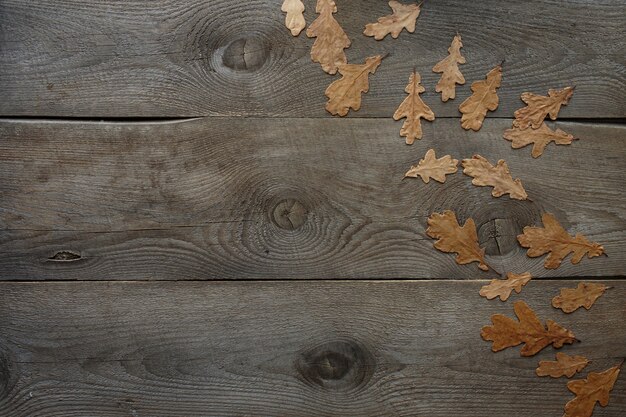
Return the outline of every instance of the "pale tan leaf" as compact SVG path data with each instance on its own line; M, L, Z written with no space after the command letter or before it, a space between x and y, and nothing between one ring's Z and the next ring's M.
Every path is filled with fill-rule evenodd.
M499 64L489 72L484 80L474 82L471 87L473 94L460 105L459 109L462 114L461 123L463 128L467 130L471 129L477 132L481 127L488 111L493 111L497 109L499 103L499 99L497 95L497 90L500 86L502 78L502 68Z
M453 40L448 50L449 55L433 67L433 72L438 73L443 73L434 91L442 93L442 101L445 102L456 97L455 96L456 84L465 85L465 79L461 72L460 72L458 64L465 64L466 60L461 54L460 50L463 46L460 34L456 35Z
M427 235L432 238L438 239L433 246L442 252L451 253L457 253L456 262L461 265L474 262L478 262L478 267L485 271L489 269L484 257L486 251L479 246L475 223L471 218L461 227L457 221L455 214L449 210L445 210L442 214L434 213L428 218L428 222Z
M330 84L325 93L329 100L326 105L326 110L334 115L344 116L348 113L350 108L359 111L361 104L361 93L366 93L369 88L368 74L374 74L382 59L381 55L367 58L364 64L343 64L338 67L339 72L343 77Z
M458 160L454 159L449 155L446 155L441 158L437 159L434 149L431 149L426 152L425 157L418 162L418 165L412 166L405 175L405 177L410 177L417 178L419 175L423 181L428 184L431 178L441 183L445 182L447 174L454 174L457 170Z
M414 70L409 79L409 82L404 91L409 94L400 105L393 116L394 120L406 119L400 131L400 136L405 137L406 144L411 144L417 139L421 139L422 135L421 118L431 121L435 120L435 116L431 109L422 101L419 94L425 91L424 87L420 84L421 78L419 74Z
M538 257L550 253L546 259L544 265L548 269L555 269L559 267L563 259L571 253L573 253L572 264L578 264L586 254L588 258L596 257L604 254L604 248L597 243L588 241L585 237L579 234L575 236L569 235L552 214L544 213L542 219L544 228L527 226L523 230L523 234L517 236L518 241L522 247L529 248L526 254L530 257Z
M550 89L547 96L542 96L527 92L523 93L521 96L522 101L526 103L526 107L519 109L514 113L515 119L513 126L523 130L530 126L534 129L538 129L541 125L548 114L553 121L557 118L560 109L562 105L567 105L574 92L574 87L567 87L561 90Z
M521 356L532 356L551 344L554 348L559 348L566 344L570 344L576 341L574 334L551 320L547 320L545 327L540 321L532 309L524 301L516 301L513 307L519 322L500 314L494 314L491 319L493 326L484 326L481 331L481 336L484 340L493 342L491 350L495 352L524 343L521 352Z
M416 20L420 13L421 4L402 4L394 0L390 0L389 5L393 11L392 15L382 17L378 19L377 23L371 23L366 25L364 32L365 36L372 36L377 40L382 40L387 34L391 34L394 39L398 37L401 31L405 29L410 33L415 32Z
M567 133L560 129L552 130L543 122L537 129L522 129L515 127L504 132L504 138L512 142L511 147L515 149L524 147L532 143L533 145L531 155L535 158L541 156L545 148L551 141L558 145L566 145L570 144L575 140L574 136Z
M592 414L597 401L603 407L607 406L609 402L609 395L618 377L623 360L621 364L608 369L601 373L590 372L586 379L568 381L567 388L577 396L565 405L565 413L563 417L590 417Z
M298 36L299 34L306 25L306 23L303 14L305 7L301 0L284 0L282 5L281 10L286 13L285 21L285 25L291 32L292 36Z
M579 283L577 288L562 288L559 295L554 297L552 300L553 307L561 309L566 313L570 313L581 307L589 310L598 298L604 294L604 292L611 287L609 287L599 283Z
M581 371L590 363L587 358L578 355L570 356L562 352L558 352L556 355L556 361L540 361L535 373L539 376L549 376L554 378L558 378L564 376L571 378L576 373Z
M320 15L309 27L306 33L309 38L316 37L311 52L311 59L315 62L320 63L324 71L330 74L335 74L339 66L347 63L347 59L343 50L351 45L351 41L333 16L337 11L336 3L332 0L317 0L316 12Z
M506 301L514 289L518 295L521 291L523 286L527 284L532 278L530 273L517 274L508 272L506 280L493 279L489 284L482 287L479 293L482 296L490 300L499 297L501 301Z
M505 160L499 160L495 167L486 159L480 155L475 155L470 159L465 159L461 162L464 169L464 174L473 177L472 184L479 186L489 186L494 187L491 194L495 197L499 197L505 194L509 194L511 199L524 200L528 198L527 194L520 180L518 179L513 180Z

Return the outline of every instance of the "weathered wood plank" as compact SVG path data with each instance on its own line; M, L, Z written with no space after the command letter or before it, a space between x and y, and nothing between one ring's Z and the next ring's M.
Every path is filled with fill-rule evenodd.
M481 416L558 416L572 396L565 387L566 379L538 378L534 371L539 360L553 360L555 350L549 347L533 358L520 358L519 347L496 353L480 337L480 329L494 313L512 315L512 302L488 301L477 295L485 281L463 282L422 281L358 282L334 282L156 283L0 283L0 415L15 416L248 416ZM570 354L583 354L593 361L581 376L613 366L626 356L625 281L605 281L614 286L589 310L566 315L548 304L559 288L576 284L569 281L532 280L514 300L524 299L543 320L553 319L575 332L582 343L560 349ZM597 407L593 417L625 416L626 412L626 377L618 378L608 408Z
M500 136L511 121L489 119L479 134L463 132L457 119L443 119L425 126L425 139L408 147L398 135L400 121L363 119L343 120L267 119L227 119L213 118L182 123L130 124L2 122L0 130L0 279L96 279L383 278L471 278L491 276L472 265L457 266L453 255L437 252L425 232L427 217L434 211L454 210L462 220L474 218L491 263L499 269L520 272L528 269L536 276L626 276L626 208L623 188L626 177L625 126L561 123L557 125L581 139L570 146L549 147L540 159L531 159L529 149L515 150ZM489 188L471 186L470 178L457 172L442 185L401 178L410 165L418 161L431 146L460 160L478 152L493 161L506 159L514 176L522 179L532 202L491 197ZM544 270L542 258L529 259L515 239L525 225L539 224L542 212L553 212L568 230L581 233L604 245L610 257L584 260L574 267L567 259L558 270Z
M146 0L124 1L3 0L0 9L0 115L99 117L237 115L326 117L324 90L333 79L308 59L312 40L302 35L294 39L283 26L284 15L280 11L281 0L232 1L228 0L198 1ZM562 117L626 117L626 108L622 93L626 87L624 65L626 10L623 0L512 1L488 0L472 2L461 0L427 2L419 19L416 32L378 42L361 34L366 23L390 12L386 1L342 0L336 16L354 43L346 52L351 62L362 61L365 57L386 52L391 53L372 80L359 117L389 117L404 97L404 88L413 66L420 72L427 91L423 97L439 117L458 117L458 105L469 93L469 85L506 58L500 108L493 117L508 117L522 104L518 98L523 91L545 93L550 88L574 84L577 88L572 104L563 110ZM468 63L462 67L468 83L458 91L458 100L444 105L433 89L439 77L430 70L444 55L455 32L462 33ZM307 0L306 21L310 23L315 17L313 0Z

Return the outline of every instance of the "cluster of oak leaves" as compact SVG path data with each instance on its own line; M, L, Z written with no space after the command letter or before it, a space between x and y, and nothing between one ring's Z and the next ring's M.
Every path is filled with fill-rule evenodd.
M337 10L334 0L317 0L316 11L320 15L308 26L307 36L316 38L311 51L311 58L330 74L340 73L343 77L330 84L325 93L328 99L325 109L333 115L346 116L350 109L360 110L361 94L368 91L368 75L375 73L384 56L367 57L364 64L348 64L344 51L352 43L333 15ZM523 300L513 304L518 321L499 314L491 316L493 325L483 327L481 335L484 340L491 341L494 352L522 344L521 356L533 356L549 345L558 348L577 341L573 332L550 320L544 326L530 307ZM547 97L525 92L520 98L527 106L516 111L512 128L505 131L504 136L517 149L533 143L532 156L538 158L550 142L562 145L571 144L575 137L559 129L553 131L543 121L548 115L555 120L562 105L566 105L575 91L571 86L559 90L549 90ZM549 254L543 265L549 269L558 268L564 258L572 252L572 264L578 264L586 254L589 259L604 254L604 248L580 235L570 236L551 213L543 213L543 227L525 227L517 239L530 258ZM456 262L461 265L476 262L481 270L491 269L484 258L485 251L479 245L474 221L469 219L460 227L454 213L449 210L429 216L427 234L437 240L433 246L441 251L457 253ZM596 402L605 407L621 368L620 364L600 373L591 372L586 379L570 381L566 386L577 396L565 405L565 417L584 417L592 415ZM463 173L472 177L473 185L493 187L492 195L497 198L507 193L512 199L527 200L528 196L520 180L513 179L504 160L499 160L495 166L481 155L462 160ZM502 77L502 66L498 65L486 74L486 79L471 84L472 95L459 106L462 128L479 131L488 111L495 111L499 101L497 93ZM408 145L422 137L421 119L433 121L436 116L418 95L426 90L420 83L420 75L414 69L405 90L408 95L392 116L396 120L406 118L400 132ZM402 4L393 0L388 3L394 13L365 26L364 34L380 40L390 33L395 40L403 29L413 34L422 4ZM465 84L465 79L457 66L466 62L460 51L462 47L461 37L458 33L453 39L447 57L433 67L433 71L442 75L436 87L444 102L455 98L456 84ZM565 288L551 301L554 307L570 313L581 307L589 309L608 287L597 283L580 283L575 289ZM449 155L437 159L434 150L430 149L417 165L410 168L405 177L420 177L427 184L431 178L441 183L445 182L446 175L457 172L458 161ZM570 356L559 351L555 361L540 361L536 372L538 376L571 377L588 365L588 359L582 356ZM517 293L532 279L529 273L516 274L509 272L506 280L494 280L480 289L480 295L489 299L499 298L505 302L514 289ZM307 26L303 14L305 8L301 0L284 0L281 11L286 12L285 24L295 37Z

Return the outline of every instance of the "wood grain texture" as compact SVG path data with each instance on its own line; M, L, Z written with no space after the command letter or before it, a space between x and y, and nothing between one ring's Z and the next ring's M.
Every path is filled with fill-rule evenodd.
M309 53L313 40L302 35L294 38L285 27L279 0L229 1L117 0L3 0L0 5L0 115L79 117L185 117L211 115L326 117L324 91L333 79L310 60ZM570 105L562 110L562 118L624 118L626 109L622 93L626 87L626 73L624 68L626 8L622 0L530 0L525 2L492 0L469 2L463 0L435 1L425 4L414 34L402 33L399 38L376 41L361 34L365 24L390 13L386 1L343 0L336 17L354 43L346 52L349 62L361 62L368 56L391 53L371 81L371 89L364 99L360 117L389 117L402 100L406 79L413 68L417 69L427 90L423 98L438 117L459 117L458 106L469 95L469 85L505 58L503 85L499 92L501 106L491 117L510 117L522 104L518 97L526 90L544 95L548 89L576 85L576 93ZM458 99L444 105L434 89L439 77L430 69L446 55L451 39L457 31L462 35L467 63L461 67L468 83L458 88ZM306 21L310 24L314 18L314 0L307 0Z
M0 283L0 415L20 417L121 416L410 416L520 417L561 415L565 403L573 397L566 389L566 379L539 378L534 374L539 360L553 360L555 349L548 348L531 358L520 357L519 346L495 354L479 334L494 313L512 315L512 302L486 301L477 294L486 281L417 281L334 282L296 282L57 283ZM550 299L565 282L535 279L511 300L524 299L543 320L552 319L573 330L582 342L559 350L588 357L592 362L585 372L611 367L626 356L625 281L603 281L613 287L589 310L566 315L550 306ZM609 407L595 410L594 417L617 417L626 414L626 378L620 376L612 393Z
M462 130L457 119L441 119L425 126L424 139L409 147L398 134L402 121L364 119L238 119L235 126L232 118L208 118L177 123L56 123L5 121L0 124L0 279L166 279L463 278L492 277L472 265L457 266L452 255L438 252L424 232L428 215L451 208L462 223L470 217L476 221L480 243L487 249L487 261L502 272L531 272L535 277L626 276L626 208L623 188L626 177L626 127L611 124L557 123L559 127L582 139L569 146L550 146L539 160L531 158L529 149L513 150L501 134L512 121L488 118L479 134ZM460 160L478 152L493 162L504 157L514 177L520 177L532 202L491 197L489 188L471 186L471 178L459 173L448 176L445 184L403 178L405 171L433 147ZM571 264L568 257L558 270L545 270L543 257L530 259L515 239L525 225L539 225L542 212L552 212L570 233L581 233L605 246L608 256Z

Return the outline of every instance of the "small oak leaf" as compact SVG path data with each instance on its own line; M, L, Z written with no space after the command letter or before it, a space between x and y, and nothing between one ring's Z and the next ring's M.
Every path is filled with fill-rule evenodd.
M537 158L542 155L545 148L551 141L558 145L569 145L575 140L574 136L565 132L561 129L551 130L544 122L536 129L522 129L515 127L509 129L504 132L504 138L512 142L511 144L512 148L517 149L524 147L532 143L533 145L531 154L533 158Z
M465 159L461 162L464 169L463 173L473 178L472 183L477 186L489 186L494 187L491 194L495 197L499 197L505 194L509 194L511 199L526 200L528 196L520 180L512 178L508 166L504 160L499 160L495 167L486 159L480 155L475 155L470 159Z
M435 116L431 109L424 103L420 97L420 93L425 91L424 87L420 84L421 78L419 74L414 70L409 79L409 82L404 91L409 94L400 105L393 115L394 120L399 120L406 117L400 132L400 136L405 137L406 144L412 144L417 139L421 139L422 135L421 118L431 121L435 120Z
M497 90L500 86L502 78L502 68L499 64L488 73L485 80L477 81L471 85L472 95L465 100L459 107L460 112L463 114L461 120L462 127L467 130L471 129L477 132L481 127L488 110L493 111L497 109L499 102L497 94Z
M573 254L571 262L575 264L579 263L586 254L588 258L596 257L604 254L604 248L599 244L594 242L590 242L583 236L579 234L575 236L570 236L559 223L555 216L549 213L544 213L542 216L543 228L527 226L523 228L523 234L517 236L517 239L521 246L528 249L527 256L532 257L538 257L549 253L544 264L545 268L550 269L555 269L559 267L563 259L572 252Z
M465 84L465 79L459 69L458 64L465 64L466 60L461 54L460 50L463 46L460 34L453 38L451 45L448 49L449 55L433 67L433 72L438 73L443 73L434 91L442 93L442 101L445 102L455 98L456 83L461 85Z
M343 64L338 67L338 71L343 77L330 84L325 93L329 100L326 105L326 110L334 115L346 116L350 108L359 111L361 104L361 93L366 93L369 89L368 75L375 73L382 60L381 56L368 57L364 64Z
M506 280L493 279L489 284L482 287L479 293L482 296L490 300L499 297L501 301L506 301L514 289L518 295L521 291L523 286L527 284L532 278L530 273L517 274L508 272Z
M389 5L393 11L392 15L382 17L378 19L377 23L371 23L366 25L364 32L365 36L372 36L377 40L382 40L387 34L391 34L392 38L396 39L404 28L411 34L415 31L416 21L420 13L421 4L411 4L405 5L394 0L390 0Z
M309 26L306 33L309 38L316 37L311 52L311 59L315 62L320 63L324 71L330 74L335 74L339 66L347 63L347 59L343 50L351 45L351 41L332 15L338 11L334 0L317 0L316 11L320 16Z
M574 399L570 400L565 406L565 413L563 417L590 417L592 414L597 401L603 407L607 406L609 402L609 395L619 375L623 361L621 364L608 369L600 373L590 372L586 379L568 381L567 388L576 395Z
M574 92L574 87L567 87L561 90L550 89L547 96L542 96L527 92L523 93L521 96L522 101L526 103L526 107L519 109L514 113L515 117L514 126L522 130L526 129L530 126L534 129L538 129L541 125L548 114L553 121L557 118L560 109L562 105L567 105Z
M599 283L579 283L577 288L562 288L559 295L555 296L552 300L553 307L561 309L566 313L570 313L581 307L589 310L598 298L604 294L604 292L611 287L609 287Z
M305 7L301 0L284 0L284 1L280 10L286 13L285 21L285 25L291 32L292 36L298 36L304 28L306 24L303 14Z
M523 301L514 302L514 309L519 322L500 314L494 314L491 319L493 325L482 327L481 336L484 340L493 342L491 350L495 352L524 343L521 352L521 356L532 356L551 344L554 348L559 348L566 344L570 344L576 341L574 334L551 320L547 320L545 327L540 321L532 309Z
M578 355L570 356L562 352L558 352L556 355L556 361L540 361L535 373L539 376L549 376L554 378L558 378L564 376L571 378L576 373L582 371L590 362L587 358Z
M438 239L434 244L435 248L443 252L450 253L457 253L456 262L461 265L474 262L478 262L478 267L486 272L489 268L484 257L486 251L479 246L476 228L474 221L470 217L462 227L458 223L454 212L447 210L441 214L433 213L428 219L427 235L432 238Z
M418 165L411 166L411 167L404 176L416 178L420 176L424 183L429 183L431 178L441 183L445 182L447 174L454 174L457 170L458 160L454 159L449 155L446 155L441 158L437 159L434 149L430 149L426 153L424 158L419 161Z

